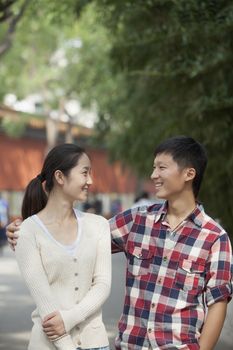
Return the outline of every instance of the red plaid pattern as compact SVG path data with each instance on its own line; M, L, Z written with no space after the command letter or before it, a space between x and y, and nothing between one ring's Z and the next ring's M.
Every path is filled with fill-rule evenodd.
M167 208L167 203L146 207L134 208L119 214L110 220L113 246L113 250L125 252L127 260L126 291L123 313L119 322L119 335L116 340L116 349L144 350L150 347L157 350L174 349L199 350L198 340L206 312L206 307L220 300L230 299L232 293L231 276L231 245L228 237L223 228L206 214L201 206L197 205L194 211L175 231L171 231L169 226L165 219Z

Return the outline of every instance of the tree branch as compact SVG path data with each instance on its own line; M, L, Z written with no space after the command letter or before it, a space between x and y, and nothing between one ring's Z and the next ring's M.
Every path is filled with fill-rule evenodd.
M0 44L0 57L8 50L9 50L12 44L13 36L14 33L16 29L16 27L19 21L23 15L30 1L31 0L25 0L21 7L20 11L19 12L16 16L12 17L11 21L10 21L8 29L6 34L5 37Z

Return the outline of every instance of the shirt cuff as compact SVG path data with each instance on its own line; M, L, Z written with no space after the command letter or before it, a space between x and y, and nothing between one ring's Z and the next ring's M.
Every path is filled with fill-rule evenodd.
M219 286L216 286L208 290L207 289L206 298L206 303L208 307L216 302L228 299L226 300L230 301L232 297L232 285L230 282Z

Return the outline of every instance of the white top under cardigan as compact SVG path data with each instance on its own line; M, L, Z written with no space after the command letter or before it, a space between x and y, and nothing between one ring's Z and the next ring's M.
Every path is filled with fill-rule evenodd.
M82 231L82 222L81 218L82 214L81 212L75 209L74 208L74 213L78 222L77 238L76 239L71 245L65 245L57 241L56 240L50 233L47 228L37 215L33 215L32 218L35 221L39 224L47 236L57 244L61 247L62 247L66 250L68 254L73 255L75 255L77 247L81 237Z
M33 326L28 350L50 350L54 349L65 350L75 350L78 346L84 349L108 346L108 341L106 331L102 321L101 306L107 298L110 292L111 278L111 264L110 231L108 221L102 217L89 213L80 213L79 216L81 221L82 231L75 254L72 256L54 240L49 237L38 223L31 217L27 218L21 225L16 250L16 256L20 269L37 307L32 314ZM64 322L67 335L53 342L49 340L42 330L41 321L47 315L56 310L60 311Z

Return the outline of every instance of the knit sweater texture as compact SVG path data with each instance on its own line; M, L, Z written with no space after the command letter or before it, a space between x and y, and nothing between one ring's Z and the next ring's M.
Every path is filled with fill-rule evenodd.
M32 314L33 325L28 350L34 350L74 350L78 347L84 349L108 346L108 339L102 319L101 307L110 293L111 279L111 264L110 231L108 221L102 217L94 214L79 212L81 228L79 243L73 256L46 235L40 225L31 217L27 218L21 225L16 250L16 258L23 277L36 304L36 308ZM41 325L44 317L52 312L59 310L66 328L66 335L52 342L44 333Z

